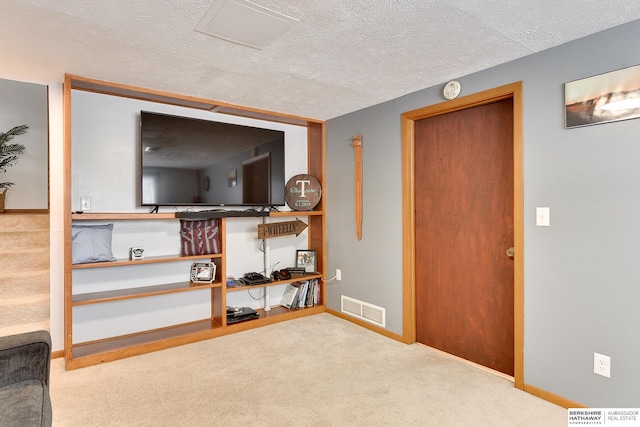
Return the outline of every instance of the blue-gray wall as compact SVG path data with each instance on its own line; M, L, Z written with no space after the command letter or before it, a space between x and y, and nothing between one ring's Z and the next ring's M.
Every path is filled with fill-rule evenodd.
M640 407L640 343L638 329L640 317L640 120L630 120L566 130L563 125L564 105L563 86L566 82L640 64L640 20L468 76L450 76L461 83L463 96L521 80L524 88L524 118L525 359L524 382L579 403L594 407ZM387 308L387 330L402 334L402 223L400 115L405 112L444 101L439 85L378 105L327 121L327 154L328 272L341 268L343 281L328 286L328 307L339 311L342 294ZM355 234L352 136L363 134L364 194L363 239L358 241ZM611 356L611 379L593 373L593 352ZM551 227L535 227L536 206L550 206Z

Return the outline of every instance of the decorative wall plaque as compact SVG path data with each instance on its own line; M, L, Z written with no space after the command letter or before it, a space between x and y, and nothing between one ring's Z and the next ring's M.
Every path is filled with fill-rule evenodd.
M293 177L288 181L285 187L285 200L287 204L291 209L299 211L308 211L314 209L320 201L321 195L321 187L319 181L313 176L306 174L300 174Z
M294 221L282 222L266 224L258 224L258 239L263 239L295 234L297 236L307 228L307 224L298 219Z

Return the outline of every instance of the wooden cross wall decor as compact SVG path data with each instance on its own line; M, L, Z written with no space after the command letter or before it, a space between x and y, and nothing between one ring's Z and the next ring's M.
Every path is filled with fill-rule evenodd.
M361 240L362 236L362 222L363 218L362 205L362 135L357 135L352 138L352 147L354 148L355 164L355 170L354 174L355 184L355 208L356 232L358 240Z

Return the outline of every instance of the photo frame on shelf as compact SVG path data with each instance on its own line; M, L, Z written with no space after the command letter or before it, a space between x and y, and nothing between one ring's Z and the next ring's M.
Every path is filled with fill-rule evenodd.
M194 283L211 283L214 281L216 272L216 264L212 263L203 262L201 263L193 263L191 267L191 281Z
M306 273L313 273L317 271L316 266L316 250L296 250L296 268L304 268Z

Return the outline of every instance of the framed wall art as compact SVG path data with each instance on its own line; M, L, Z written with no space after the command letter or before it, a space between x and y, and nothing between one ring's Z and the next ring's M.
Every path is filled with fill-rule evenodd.
M631 119L640 118L640 65L570 82L564 84L565 94L565 128L571 128Z

